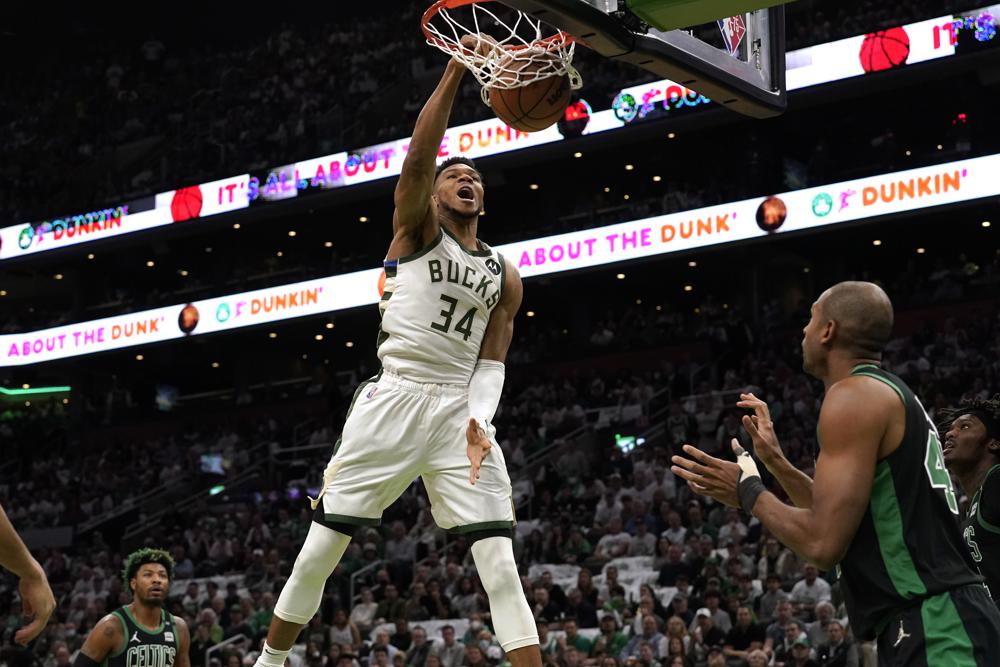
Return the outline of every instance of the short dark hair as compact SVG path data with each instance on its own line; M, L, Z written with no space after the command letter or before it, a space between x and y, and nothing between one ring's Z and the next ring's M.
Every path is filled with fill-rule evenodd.
M846 281L837 284L827 290L823 306L822 315L837 322L843 345L856 355L868 358L881 358L882 353L890 338L894 321L894 313L892 304L888 296L881 287L871 282L853 281Z
M130 580L135 577L140 567L145 564L155 563L164 566L167 571L167 578L172 582L174 573L174 560L168 551L161 549L156 549L146 547L133 552L126 558L122 572L123 579L126 589L128 589Z
M482 174L478 169L472 159L460 156L454 156L446 159L437 166L435 174L435 180L446 169L456 164L463 164L475 170L479 175L481 181L484 180Z

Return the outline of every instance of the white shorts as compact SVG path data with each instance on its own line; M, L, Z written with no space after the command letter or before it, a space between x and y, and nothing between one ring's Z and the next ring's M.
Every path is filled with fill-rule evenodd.
M401 495L418 476L422 478L430 500L433 518L441 528L458 533L512 528L515 522L511 484L501 449L496 442L481 467L480 476L475 485L469 483L470 464L466 451L466 430L469 418L467 386L416 383L384 370L378 376L362 384L356 392L338 445L326 469L321 497L323 522L358 525L379 525L384 510Z

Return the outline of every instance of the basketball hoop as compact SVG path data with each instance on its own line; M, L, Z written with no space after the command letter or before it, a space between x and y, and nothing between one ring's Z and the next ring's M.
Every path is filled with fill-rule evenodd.
M572 64L576 38L558 29L553 35L543 36L544 24L518 10L510 10L512 17L506 21L483 5L488 0L438 0L421 16L422 29L428 43L462 62L482 86L482 100L489 105L489 90L494 89L509 90L529 85L547 78L557 76L568 76L571 89L576 90L582 86L582 79ZM489 46L484 53L463 46L460 39L465 35L470 35ZM484 32L485 27L494 30L498 37Z

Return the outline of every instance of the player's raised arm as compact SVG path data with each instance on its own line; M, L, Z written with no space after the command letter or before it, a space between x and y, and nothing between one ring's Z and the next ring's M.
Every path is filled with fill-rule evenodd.
M451 59L441 79L419 114L395 190L394 197L395 211L393 219L394 237L403 234L418 241L417 250L436 233L436 218L430 214L431 199L435 174L436 161L455 97L466 69L457 59ZM476 39L470 36L464 36L463 44L475 49Z
M754 446L754 452L772 474L797 507L808 508L812 506L812 492L813 480L792 465L784 455L777 438L767 404L752 393L740 394L741 400L737 403L737 407L753 409L755 414L751 417L747 415L742 417L742 424L752 439Z
M0 505L0 565L14 574L19 578L19 592L21 597L23 614L31 619L30 623L19 629L15 635L15 642L25 646L39 635L46 625L55 607L55 600L43 568L30 553L10 522Z
M808 561L823 569L830 569L842 560L863 517L870 498L880 446L887 429L888 415L902 406L889 388L862 378L848 378L831 387L824 401L819 420L819 434L822 445L817 464L812 496L814 505L807 509L791 508L769 492L762 493L752 508L748 508L779 540Z
M488 454L491 447L491 439L495 432L492 421L498 407L505 378L505 360L513 335L513 322L520 307L523 295L523 286L517 269L505 259L506 275L502 296L491 314L480 349L479 359L469 385L469 420L466 431L467 441L467 453L471 463L470 483L475 484L482 462Z
M736 465L701 453L696 462L674 458L674 472L689 482L695 491L723 500L738 495L740 505L755 516L780 541L806 560L825 570L839 563L848 549L869 502L879 450L887 428L887 416L901 407L891 390L858 378L848 378L830 388L821 410L819 428L822 445L812 489L812 506L805 508L790 507L758 484L754 498L748 499L744 494L750 487L738 480L739 470ZM744 480L755 475L759 484L759 473L751 457L738 456Z
M123 633L121 621L113 614L107 614L98 623L87 637L74 662L74 667L97 667L110 655L123 649L125 638Z

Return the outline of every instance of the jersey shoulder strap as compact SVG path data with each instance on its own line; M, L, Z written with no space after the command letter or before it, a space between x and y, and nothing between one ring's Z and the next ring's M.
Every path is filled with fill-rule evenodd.
M974 513L976 522L987 531L1000 534L1000 522L989 521L983 514L983 506L981 500L984 495L991 499L995 497L1000 497L1000 463L992 467L987 473L982 484L975 494L971 502L971 506ZM995 520L998 518L991 514L989 518ZM987 484L991 488L987 492ZM1000 512L1000 507L994 511Z

